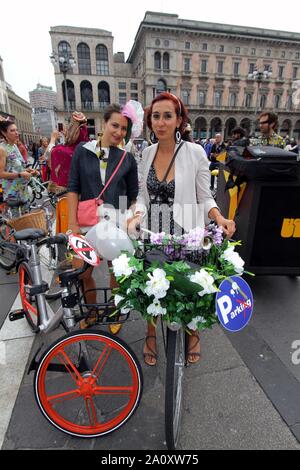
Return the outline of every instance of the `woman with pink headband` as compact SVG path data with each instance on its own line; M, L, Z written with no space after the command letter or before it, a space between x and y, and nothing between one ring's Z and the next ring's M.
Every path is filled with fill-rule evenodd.
M87 232L91 227L80 227L77 216L79 200L84 201L97 198L122 158L124 151L119 147L123 142L127 143L136 127L141 128L134 105L129 101L123 108L116 104L109 105L104 112L104 131L99 139L78 145L73 155L69 177L68 189L69 228L74 234ZM101 198L103 203L99 208L99 217L115 222L120 209L127 211L128 217L132 216L131 208L136 201L138 190L138 182L137 165L133 154L127 153L120 166ZM92 266L83 276L85 290L95 289L95 282L92 276ZM93 312L90 317L83 321L81 327L87 327L95 322ZM96 292L89 292L88 303L96 303ZM112 333L116 333L121 328L114 324L109 326ZM111 288L116 287L116 281L111 274Z

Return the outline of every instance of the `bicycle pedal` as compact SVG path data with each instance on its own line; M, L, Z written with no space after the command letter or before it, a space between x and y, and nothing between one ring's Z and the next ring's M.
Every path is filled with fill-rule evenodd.
M16 321L21 319L25 317L25 311L22 309L18 309L9 313L9 320L12 321Z

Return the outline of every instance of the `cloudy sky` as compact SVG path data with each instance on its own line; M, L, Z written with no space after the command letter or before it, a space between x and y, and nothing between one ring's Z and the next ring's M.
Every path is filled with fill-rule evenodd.
M55 83L53 69L49 59L51 53L50 26L65 25L97 28L111 31L114 37L114 52L124 51L126 60L130 51L139 26L147 10L178 14L181 19L186 19L266 28L278 30L300 32L300 8L299 0L290 0L279 8L277 4L261 0L241 1L243 0L215 0L211 2L196 0L190 0L186 2L179 0L138 0L129 1L113 0L109 2L102 0L89 0L85 2L80 2L68 0L16 0L11 4L5 3L9 8L2 10L2 18L0 30L0 55L3 60L5 79L12 87L14 91L25 99L29 100L28 92L36 87L37 83L52 86L55 90Z

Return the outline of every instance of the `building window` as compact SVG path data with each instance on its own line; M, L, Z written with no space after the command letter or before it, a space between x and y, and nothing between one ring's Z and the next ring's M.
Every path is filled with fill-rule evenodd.
M81 101L81 105L82 109L87 110L93 110L93 92L91 83L89 81L83 80L80 85Z
M161 53L157 51L156 53L155 51L154 58L154 66L155 70L160 70L161 68Z
M77 47L78 62L78 66L79 74L82 74L91 75L91 65L90 54L90 50L88 45L84 43L80 43Z
M251 55L256 55L256 48L251 48Z
M267 97L265 94L264 94L262 94L260 98L260 107L263 111L265 107L266 107Z
M295 58L298 59L300 59L300 52L296 52L295 54Z
M224 45L220 45L219 48L219 52L224 52Z
M202 49L203 51L207 51L208 49L208 44L207 43L203 43L202 45Z
M182 90L182 100L184 105L189 105L189 91L187 90Z
M284 74L284 66L280 65L278 69L278 78L282 79Z
M127 97L126 93L122 92L120 92L119 95L119 104L121 105L125 105L127 101Z
M132 90L138 90L138 83L132 82L131 81L130 88Z
M164 71L168 71L170 68L170 64L169 53L165 52L163 55L163 69Z
M264 71L272 72L271 71L271 67L272 69L271 64L265 64L264 67Z
M222 61L218 61L217 64L217 73L219 74L223 74L223 66L224 62Z
M156 39L155 41L155 45L158 46L160 46L160 39Z
M240 47L236 47L235 49L235 53L238 54L240 54Z
M293 79L297 79L298 73L298 67L293 67Z
M245 106L246 108L250 108L252 104L252 94L246 94L245 102Z
M271 49L267 49L266 54L267 57L270 57L271 55Z
M159 79L157 82L156 89L156 93L159 94L168 90L167 89L166 83L163 79Z
M275 97L274 104L276 109L280 108L280 104L281 96L279 95L275 95Z
M169 46L169 40L164 40L164 46L167 47Z
M249 66L249 73L248 71L249 74L254 72L255 68L255 63L250 63Z
M118 84L118 88L121 90L126 90L126 82L119 82Z
M234 62L233 67L233 72L234 76L238 76L239 74L240 63L238 62Z
M222 97L222 93L220 91L216 91L215 94L214 101L215 107L221 107Z
M190 59L188 58L184 58L184 71L186 72L190 72Z
M191 43L189 42L185 42L185 49L190 49L191 47Z
M61 56L62 56L68 59L71 55L72 56L71 48L69 43L65 41L61 41L58 45L58 55ZM73 69L71 66L70 69L68 72L68 74L73 74Z
M291 110L292 108L292 95L288 95L287 99L286 108L287 110Z
M66 81L67 89L67 93L69 108L71 110L75 110L76 106L75 97L75 92L74 83L70 80L67 79ZM64 104L65 108L67 108L67 103L65 85L64 80L62 83L62 87ZM15 114L17 113L12 109L12 113Z
M231 93L230 98L230 104L229 102L230 107L236 107L237 103L237 94L235 93Z
M110 91L108 83L104 81L101 81L98 85L98 97L100 109L103 109L110 104Z
M201 106L205 106L206 100L206 93L201 91L200 93L199 91L199 105Z
M283 51L281 53L281 58L285 58L286 53L287 52Z
M96 74L99 75L109 75L109 71L108 52L106 46L102 45L97 45L96 50Z
M207 60L201 60L201 73L206 73L207 71Z

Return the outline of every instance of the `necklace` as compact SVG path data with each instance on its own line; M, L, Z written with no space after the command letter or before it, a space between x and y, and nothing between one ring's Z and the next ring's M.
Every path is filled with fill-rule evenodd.
M107 167L108 157L105 157L105 152L102 148L101 143L101 139L99 142L100 151L97 151L96 153L100 161L100 168L102 169L106 169Z

